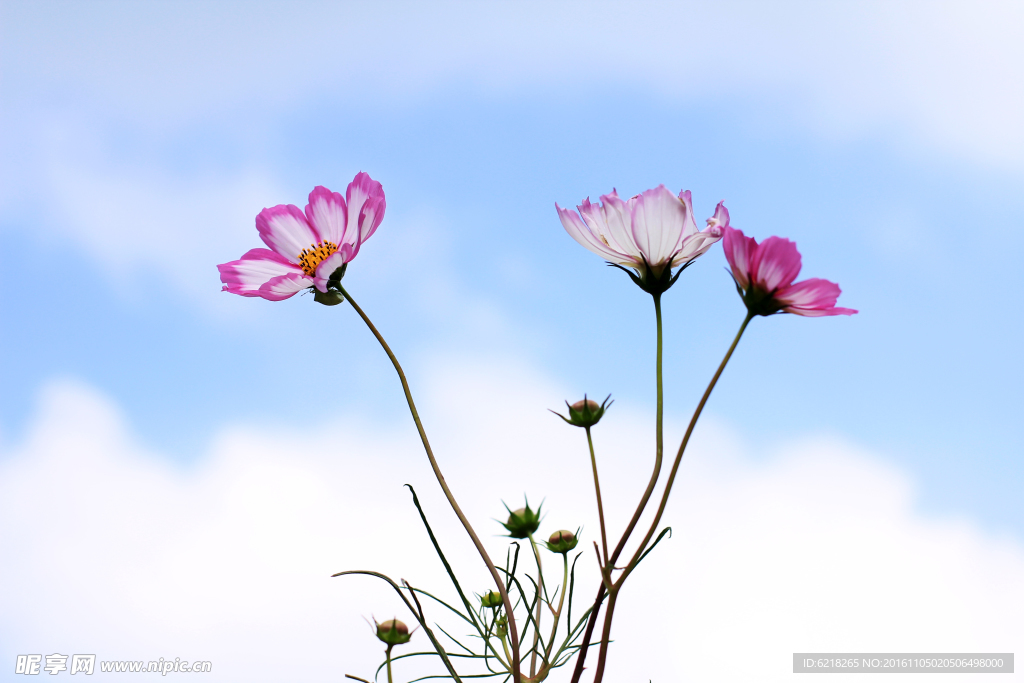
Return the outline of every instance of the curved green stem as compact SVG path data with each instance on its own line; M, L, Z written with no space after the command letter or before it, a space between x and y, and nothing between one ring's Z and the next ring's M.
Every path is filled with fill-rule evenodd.
M636 526L653 492L659 477L663 459L663 374L662 369L663 347L663 332L661 302L661 294L653 294L656 315L657 335L656 366L656 453L655 464L650 481L631 519L610 558L610 564L614 564L623 550L625 545Z
M562 610L566 593L568 589L568 553L563 553L563 582L562 582L558 608L555 612L554 617L554 623L552 627L551 634L547 648L545 650L546 655L544 659L548 662L552 662L551 653L556 636Z
M414 402L405 374L398 360L383 337L365 313L346 290L339 284L339 289L376 338L393 364L400 379L409 408L434 474L451 506L463 525L492 576L502 598L508 620L508 628L512 649L512 665L513 683L519 683L521 678L518 635L511 604L505 585L482 543L452 494L434 456Z
M590 426L585 427L587 437L593 473L594 480L602 543L604 563L608 563L609 554L602 496L600 487L594 446Z
M537 585L537 597L536 612L534 628L533 650L531 658L530 673L530 678L534 678L536 674L536 663L541 630L541 620L544 590L542 565L538 547L531 532L528 536L535 558L538 572ZM545 663L542 657L542 666Z
M703 395L690 421L679 448L666 483L665 489L656 514L651 526L640 546L616 583L616 587L620 586L635 567L647 545L656 532L669 498L671 490L687 445L705 405L737 346L747 326L755 315L749 311L734 339Z
M663 412L664 408L663 389L663 329L661 305L661 294L652 294L655 308L657 337L656 354L656 453L655 464L650 481L626 529L606 563L607 570L609 575L622 552L629 537L635 528L652 494L660 475L663 457ZM590 641L597 622L599 612L606 595L603 580L597 593L577 659L571 683L578 683L582 675Z

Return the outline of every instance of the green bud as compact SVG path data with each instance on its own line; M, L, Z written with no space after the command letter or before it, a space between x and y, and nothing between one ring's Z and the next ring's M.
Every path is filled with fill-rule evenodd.
M540 522L539 509L535 512L527 504L525 508L520 508L510 513L508 521L502 525L508 530L509 534L512 538L525 538L536 532L539 527Z
M595 401L588 399L585 394L584 399L570 405L566 402L570 416L566 417L554 411L553 412L569 424L580 427L588 428L596 424L600 420L607 409L615 401L610 401L610 394L600 405Z
M345 299L343 294L339 291L331 290L325 293L314 288L314 301L329 306L333 306L342 303Z
M496 625L495 633L498 638L502 638L506 637L507 633L507 618L503 615L496 619L495 625Z
M390 646L406 643L410 640L411 635L407 626L402 622L396 619L392 619L376 624L376 634L379 639Z
M555 553L564 554L576 547L578 543L578 539L574 533L567 530L560 530L551 535L547 543L547 547L550 551Z
M488 608L497 608L503 606L503 601L499 592L495 591L491 591L481 596L480 598L482 606Z

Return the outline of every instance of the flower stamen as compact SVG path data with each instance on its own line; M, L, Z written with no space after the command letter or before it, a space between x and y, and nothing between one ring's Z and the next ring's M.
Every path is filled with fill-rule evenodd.
M311 277L315 276L317 268L322 261L338 250L338 246L332 242L326 241L322 241L302 250L298 256L298 264L302 269L306 275Z

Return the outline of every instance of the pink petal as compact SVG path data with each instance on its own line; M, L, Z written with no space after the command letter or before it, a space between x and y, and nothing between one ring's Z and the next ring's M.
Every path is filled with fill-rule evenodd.
M222 290L245 296L262 296L259 291L260 287L274 278L291 274L303 275L301 269L290 263L283 257L276 253L267 249L257 248L249 251L239 260L217 265L224 286Z
M633 237L631 223L631 211L627 203L623 202L614 189L611 193L600 197L602 205L591 205L588 199L578 208L585 221L599 237L604 237L611 249L619 254L619 263L623 265L642 265L641 253Z
M801 257L794 242L784 238L773 236L763 241L757 248L750 259L750 269L754 283L768 292L790 285L799 273L801 266Z
M303 274L290 273L285 275L275 277L263 284L259 289L258 295L266 299L273 301L283 300L289 298L298 292L309 287L312 280Z
M376 229L384 215L384 192L380 183L371 179L369 175L364 172L359 172L347 187L346 194L348 209L348 226L355 226L360 225L359 218L365 202L372 197L379 197L381 201L379 210L375 214L374 219L364 229L362 235L345 235L345 242L350 244L357 240L362 242L368 239Z
M719 230L724 230L724 228L729 227L730 216L728 211L724 204L724 201L720 201L717 206L713 217L707 220L708 229Z
M623 264L623 255L613 250L596 236L575 211L561 208L556 201L555 206L561 222L568 234L580 244L597 255L611 262L626 265L631 265L630 260ZM581 212L585 208L590 210L591 206L588 198L581 207Z
M318 186L310 193L305 211L305 215L309 223L315 228L321 239L339 246L343 241L347 224L347 208L345 200L340 193L335 193L322 186Z
M317 232L307 220L303 212L293 205L279 205L274 207L263 209L256 218L256 226L263 241L272 249L297 265L299 253L304 249L321 242Z
M663 185L657 187L647 191L636 197L632 210L632 231L636 244L651 266L658 266L666 264L680 245L686 220L686 210L684 204Z
M851 315L858 312L854 309L840 308L834 307L841 292L840 286L830 281L818 278L812 278L794 284L779 290L774 297L783 306L782 311L812 317L838 315Z
M759 248L755 239L746 237L740 230L726 226L724 230L723 243L724 252L734 277L741 287L746 290L750 285L750 257Z
M319 291L326 292L328 281L335 270L341 267L346 263L350 262L354 256L352 245L345 244L336 251L321 262L317 267L315 276L313 280L314 284Z
M382 195L378 197L371 197L365 202L359 215L358 224L360 234L360 238L355 244L355 250L352 255L353 259L358 252L360 245L374 232L381 222L384 216L386 205L385 199Z
M688 189L679 193L678 198L683 204L686 214L686 221L683 232L684 236L692 235L698 232L696 223L693 217L693 213L691 193Z
M707 252L713 245L721 239L721 235L714 232L708 229L686 237L672 262L672 267L676 267L693 260Z

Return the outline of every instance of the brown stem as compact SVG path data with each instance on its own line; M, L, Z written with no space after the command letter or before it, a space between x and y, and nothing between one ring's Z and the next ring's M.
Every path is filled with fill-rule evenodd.
M600 683L603 678L606 662L612 622L617 596L617 592L611 593L605 615L605 619L599 653L598 663L595 672L594 683Z
M593 633L601 606L605 597L606 588L603 581L599 587L597 595L588 620L588 624L584 634L571 681L571 683L579 683L581 677L583 672L587 652Z

